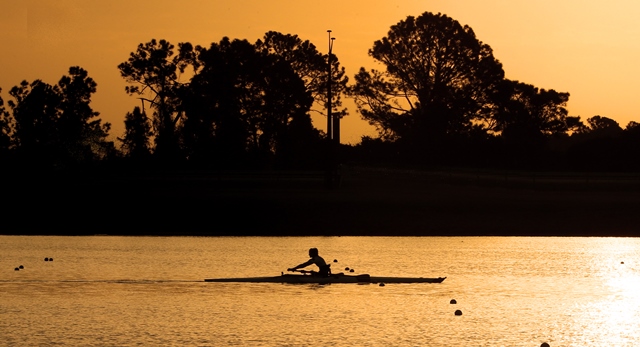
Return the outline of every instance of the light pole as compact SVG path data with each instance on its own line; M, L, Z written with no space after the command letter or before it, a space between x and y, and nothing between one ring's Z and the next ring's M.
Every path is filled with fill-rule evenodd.
M334 188L338 186L340 180L338 172L339 128L339 119L332 114L332 49L335 38L331 37L331 30L327 30L329 41L329 49L327 63L327 100L326 104L327 108L327 168L326 179L327 187Z
M328 92L330 111L329 111L332 118L332 139L335 144L336 152L336 156L340 145L340 114L332 114L332 90L331 88L333 80L332 79L332 60L331 62L332 55L332 51L333 45L335 38L330 37L329 50L328 66L329 74L329 85ZM337 156L336 159L337 162Z

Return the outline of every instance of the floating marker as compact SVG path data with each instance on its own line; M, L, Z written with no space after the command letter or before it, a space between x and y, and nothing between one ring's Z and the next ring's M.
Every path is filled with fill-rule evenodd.
M354 269L350 269L349 272L353 273L354 271Z
M49 258L44 258L45 263L46 262L49 261Z
M386 285L384 283L380 283L380 284L378 285L382 287Z
M624 264L624 261L622 261L621 264Z
M541 347L549 347L551 346L547 343L545 342L541 344Z
M456 310L454 314L457 316L458 316L462 315L462 311L460 310Z
M450 304L457 304L457 301L455 299L451 299Z
M334 259L333 262L336 263L339 261L336 259Z
M347 267L346 266L345 271L349 271L350 269L351 268Z
M17 267L13 270L17 271L21 270Z
M24 267L25 266L21 265L20 264L19 269L24 269Z

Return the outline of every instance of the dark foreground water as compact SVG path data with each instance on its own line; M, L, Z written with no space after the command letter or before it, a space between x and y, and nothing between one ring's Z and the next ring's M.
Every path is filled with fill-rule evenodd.
M0 346L429 346L540 346L543 341L553 346L640 346L640 239L626 238L412 237L391 238L371 237L214 238L176 237L108 237L0 236ZM338 259L334 272L348 266L360 273L383 276L448 277L442 284L357 285L353 284L313 285L205 283L203 278L275 275L305 260L308 247L318 247L326 260ZM460 317L453 314L456 310L464 312Z

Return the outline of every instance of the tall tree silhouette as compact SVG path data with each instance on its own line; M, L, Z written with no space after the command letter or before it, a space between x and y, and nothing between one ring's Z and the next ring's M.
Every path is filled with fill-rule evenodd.
M272 56L261 55L261 59L264 63L260 74L267 76L262 86L264 91L263 104L255 111L259 116L258 127L259 131L258 148L261 152L272 153L278 165L291 160L286 158L285 152L293 153L295 149L290 147L295 144L290 142L291 138L311 135L311 123L308 113L313 101L312 95L305 88L303 82L291 67L289 63Z
M90 104L92 95L96 92L97 84L83 68L75 66L69 69L69 75L61 77L57 89L60 94L60 113L57 121L60 143L67 158L70 163L88 162L108 155L114 145L106 140L110 129L110 123L103 124L98 112L93 111Z
M123 138L117 138L121 143L126 156L138 160L143 160L149 157L151 153L150 146L150 137L152 136L151 123L146 114L139 107L135 107L133 111L126 114L125 119L125 133Z
M15 122L15 130L13 134L13 142L17 149L17 155L24 160L24 164L39 166L60 165L58 161L60 153L59 139L56 124L59 116L60 96L54 87L38 79L30 83L23 81L19 85L12 88L9 93L15 100L9 100L8 104L12 111L12 116Z
M154 110L153 118L155 149L155 153L162 158L168 158L175 159L180 157L180 151L178 137L176 133L177 124L180 120L179 105L177 94L181 84L180 76L191 63L193 55L193 47L188 43L179 43L177 55L174 45L165 40L157 41L153 39L147 43L139 45L136 51L131 53L128 60L118 65L121 75L130 85L124 89L129 95L140 95L141 100L149 102Z
M198 71L191 81L186 104L186 117L183 130L185 144L189 151L188 155L191 160L198 162L213 161L215 165L234 165L245 162L250 134L251 114L247 112L251 104L259 101L261 95L250 78L251 70L256 69L255 51L253 46L245 40L230 40L224 37L220 43L212 43L209 48L196 47Z
M426 12L416 18L411 16L391 27L386 37L374 42L373 48L369 50L369 55L386 67L385 71L359 69L351 92L364 119L376 127L383 137L393 139L402 138L433 145L449 135L466 134L472 131L474 126L482 126L483 120L490 116L492 105L490 95L494 92L504 75L501 64L494 58L491 48L477 39L472 29L444 15Z
M0 159L4 159L8 153L11 147L11 130L12 122L9 116L9 112L5 109L4 102L0 94ZM2 90L0 87L0 93Z

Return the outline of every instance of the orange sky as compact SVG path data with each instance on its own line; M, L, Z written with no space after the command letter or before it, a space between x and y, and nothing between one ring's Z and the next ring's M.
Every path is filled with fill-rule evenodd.
M92 99L93 109L101 114L103 120L112 123L111 137L122 136L124 115L139 103L124 92L125 84L116 67L140 44L153 38L165 39L174 44L185 41L207 46L225 36L255 41L271 30L297 35L314 43L323 54L327 52L327 29L331 29L336 38L333 51L338 56L350 79L361 66L376 67L367 53L374 41L385 36L390 26L410 15L418 16L426 11L443 13L473 28L479 40L490 45L503 65L507 78L571 94L568 106L571 115L586 118L599 115L615 119L624 128L630 120L640 121L640 86L640 27L635 23L640 16L640 2L633 0L535 0L404 0L400 1L378 0L309 1L275 0L136 0L113 0L103 1L69 0L42 1L38 0L0 0L0 86L5 102L11 99L7 91L24 80L40 79L53 85L75 65L83 67L98 84L98 90ZM342 143L358 143L362 135L374 136L375 132L360 117L351 103L347 103L350 114L342 123ZM324 131L325 120L315 117L314 124Z

